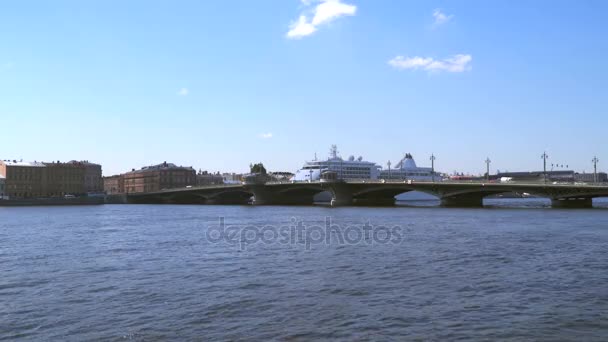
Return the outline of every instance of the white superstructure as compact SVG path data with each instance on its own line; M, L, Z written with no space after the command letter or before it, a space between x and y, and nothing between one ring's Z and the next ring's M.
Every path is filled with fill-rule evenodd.
M405 156L398 164L396 164L394 169L385 169L381 171L380 178L385 179L397 179L421 181L439 181L443 179L438 172L434 172L432 168L424 167L418 167L411 154L407 152Z
M322 173L326 171L334 171L338 179L378 179L380 172L380 166L372 162L364 161L362 157L356 158L352 156L345 160L339 156L336 145L332 145L330 151L330 157L326 160L315 160L306 162L302 168L296 172L291 181L315 181L319 180Z

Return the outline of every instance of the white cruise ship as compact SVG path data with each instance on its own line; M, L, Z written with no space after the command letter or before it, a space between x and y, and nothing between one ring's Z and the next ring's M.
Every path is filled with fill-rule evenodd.
M338 179L378 179L380 174L380 166L373 162L363 161L362 157L356 158L352 156L345 160L339 156L336 145L332 145L330 151L330 157L326 160L315 160L306 162L302 168L295 173L291 180L296 182L309 181L316 181L320 180L321 174L326 171L334 171Z
M411 154L407 152L405 156L398 164L396 164L394 169L383 169L380 174L380 178L385 179L398 179L420 181L442 181L440 173L434 172L432 168L424 167L418 167Z

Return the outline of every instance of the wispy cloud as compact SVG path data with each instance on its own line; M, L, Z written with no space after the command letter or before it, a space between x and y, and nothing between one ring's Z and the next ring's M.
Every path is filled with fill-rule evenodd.
M181 88L177 93L177 95L181 96L185 96L189 95L189 89L187 88Z
M442 25L450 21L453 17L453 15L448 15L444 13L441 9L436 9L433 11L434 25L436 27Z
M298 19L290 24L286 37L290 39L299 39L310 35L317 31L319 27L343 16L355 16L357 9L355 5L344 3L340 0L300 0L306 9L298 18ZM309 8L314 4L316 4L312 10Z
M273 134L271 133L263 133L259 135L260 138L265 139L269 139L273 137Z
M410 57L398 56L390 60L388 64L395 68L402 70L410 69L415 70L421 69L431 72L441 72L441 71L457 73L467 71L471 69L472 56L467 54L458 54L442 60L438 60L428 57L429 58L417 57Z

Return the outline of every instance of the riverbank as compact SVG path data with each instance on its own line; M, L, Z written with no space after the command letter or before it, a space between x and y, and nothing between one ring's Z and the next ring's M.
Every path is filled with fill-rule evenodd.
M4 200L0 200L0 206L58 206L69 205L67 206L76 205L100 205L105 204L105 197L101 196L99 197L87 197L65 198L50 198L28 199Z

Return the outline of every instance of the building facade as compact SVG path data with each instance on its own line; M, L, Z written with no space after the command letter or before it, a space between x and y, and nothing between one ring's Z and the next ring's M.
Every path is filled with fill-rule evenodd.
M124 174L124 187L125 193L133 193L152 192L167 189L182 188L188 186L193 186L197 184L196 175L196 171L191 167L176 166L175 164L165 162L157 165L144 167L139 170L133 170Z
M243 174L231 173L223 173L222 176L224 184L239 184L243 181L244 177L244 175Z
M8 195L5 192L5 177L2 175L0 175L0 200L8 199Z
M575 178L576 182L583 182L587 183L600 182L608 182L608 174L604 172L598 172L597 175L597 181L596 179L596 175L593 173L576 173Z
M46 167L46 175L47 185L46 189L47 197L59 197L67 195L82 195L86 194L85 185L85 168L84 164L68 162L70 163L53 162L51 163L45 163Z
M206 171L198 171L200 172L196 175L197 181L197 185L199 186L212 185L223 184L224 180L223 176L218 173L214 174L213 173L209 173Z
M92 163L88 161L71 161L70 163L83 165L85 169L84 180L85 191L88 193L99 193L104 191L104 185L102 175L102 166L98 164Z
M558 171L547 171L546 173L543 171L519 172L502 172L498 173L494 176L491 176L491 179L509 178L513 181L543 182L546 175L546 180L549 182L562 182L566 183L575 181L575 172L570 170L560 170Z
M5 192L9 198L29 198L46 197L47 180L46 179L46 165L39 162L27 162L12 160L14 161L0 161L0 175L5 176Z
M103 180L103 184L104 184L103 188L105 193L108 194L121 194L125 192L124 189L124 179L123 175L113 175L115 176L104 177Z
M67 163L55 162L46 163L38 162L7 161L0 161L0 174L5 178L4 193L12 199L21 199L59 197L67 195L81 196L87 193L86 181L85 177L87 167L82 162L71 162Z

